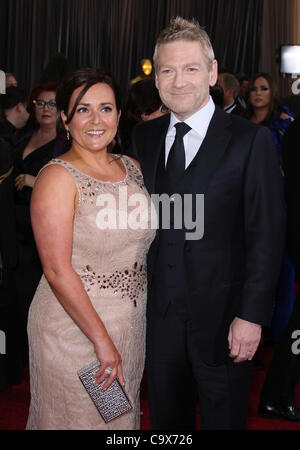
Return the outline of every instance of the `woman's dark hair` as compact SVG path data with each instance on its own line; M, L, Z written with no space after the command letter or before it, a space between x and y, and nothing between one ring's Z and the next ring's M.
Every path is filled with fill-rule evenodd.
M121 94L120 87L111 73L101 68L84 67L84 68L75 69L66 76L58 87L56 94L56 101L58 109L64 112L67 117L66 123L70 123L73 117L77 107L83 97L90 87L96 84L101 83L107 84L111 88L114 94L117 110L119 113L121 109ZM57 132L59 136L65 140L67 134L61 118L59 118ZM70 100L74 91L81 86L82 88L77 97L72 109L69 114L69 108ZM115 139L119 147L122 148L119 139L117 132ZM110 145L108 150L111 150Z
M262 125L268 126L270 120L276 116L279 102L278 91L277 86L272 76L264 72L260 72L251 77L249 81L248 91L249 93L247 103L247 108L243 116L250 120L254 113L254 109L250 101L250 93L254 88L254 84L256 80L260 77L264 78L268 82L270 89L271 96L270 100L269 111L267 115L261 124Z
M41 83L33 87L29 95L28 101L27 110L30 115L30 119L35 122L36 121L35 112L35 107L33 101L37 99L40 95L41 93L45 91L56 92L56 91L58 87L58 83L54 82L44 82L46 83Z
M136 120L136 122L142 122L141 115L144 114L149 115L156 111L161 106L162 102L160 98L158 90L153 79L145 79L139 81L132 85L129 91L127 101L124 110L124 115L127 115L128 119Z
M132 129L136 124L143 121L142 114L149 115L158 110L162 104L158 90L153 79L151 78L141 80L133 84L128 91L127 98L120 121L120 128L122 143L128 148Z

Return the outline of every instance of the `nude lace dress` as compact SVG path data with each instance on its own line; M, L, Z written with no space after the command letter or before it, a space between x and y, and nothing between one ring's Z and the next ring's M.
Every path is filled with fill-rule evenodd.
M122 358L125 389L133 405L133 410L107 424L102 419L78 378L77 371L96 359L93 345L65 311L43 275L30 307L28 323L28 333L30 352L30 378L31 400L27 429L95 430L100 429L139 429L140 419L139 389L143 374L145 354L146 296L147 289L146 260L147 251L155 235L155 229L150 199L145 189L141 172L130 158L122 155L121 159L126 169L126 176L122 181L113 183L100 181L81 172L69 163L59 159L53 159L48 163L62 165L71 175L78 189L79 199L75 212L73 233L72 266L79 275L95 309L99 315ZM126 217L130 226L126 225Z

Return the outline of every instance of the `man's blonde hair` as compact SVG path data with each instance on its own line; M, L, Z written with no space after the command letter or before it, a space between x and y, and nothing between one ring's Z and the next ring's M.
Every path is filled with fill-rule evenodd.
M175 17L177 18L172 18L168 26L163 30L162 30L157 39L155 48L153 56L154 66L157 71L158 65L158 52L160 45L176 41L176 40L191 41L198 41L200 44L203 50L205 58L207 59L208 65L210 68L215 57L211 42L209 37L205 30L200 25L195 19L189 21L179 16Z

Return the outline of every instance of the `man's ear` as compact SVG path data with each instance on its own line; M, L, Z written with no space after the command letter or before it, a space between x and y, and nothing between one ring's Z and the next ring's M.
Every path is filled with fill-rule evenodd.
M231 97L234 97L234 89L232 88L230 88L229 91Z
M216 84L218 76L218 64L216 59L212 61L210 72L210 80L209 84L210 86L214 86Z

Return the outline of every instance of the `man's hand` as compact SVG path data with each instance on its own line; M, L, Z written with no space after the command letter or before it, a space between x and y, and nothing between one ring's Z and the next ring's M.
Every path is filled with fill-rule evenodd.
M258 347L261 337L261 325L246 321L237 317L233 321L230 326L228 338L229 347L230 351L230 357L234 358L234 362L240 362L252 359Z

